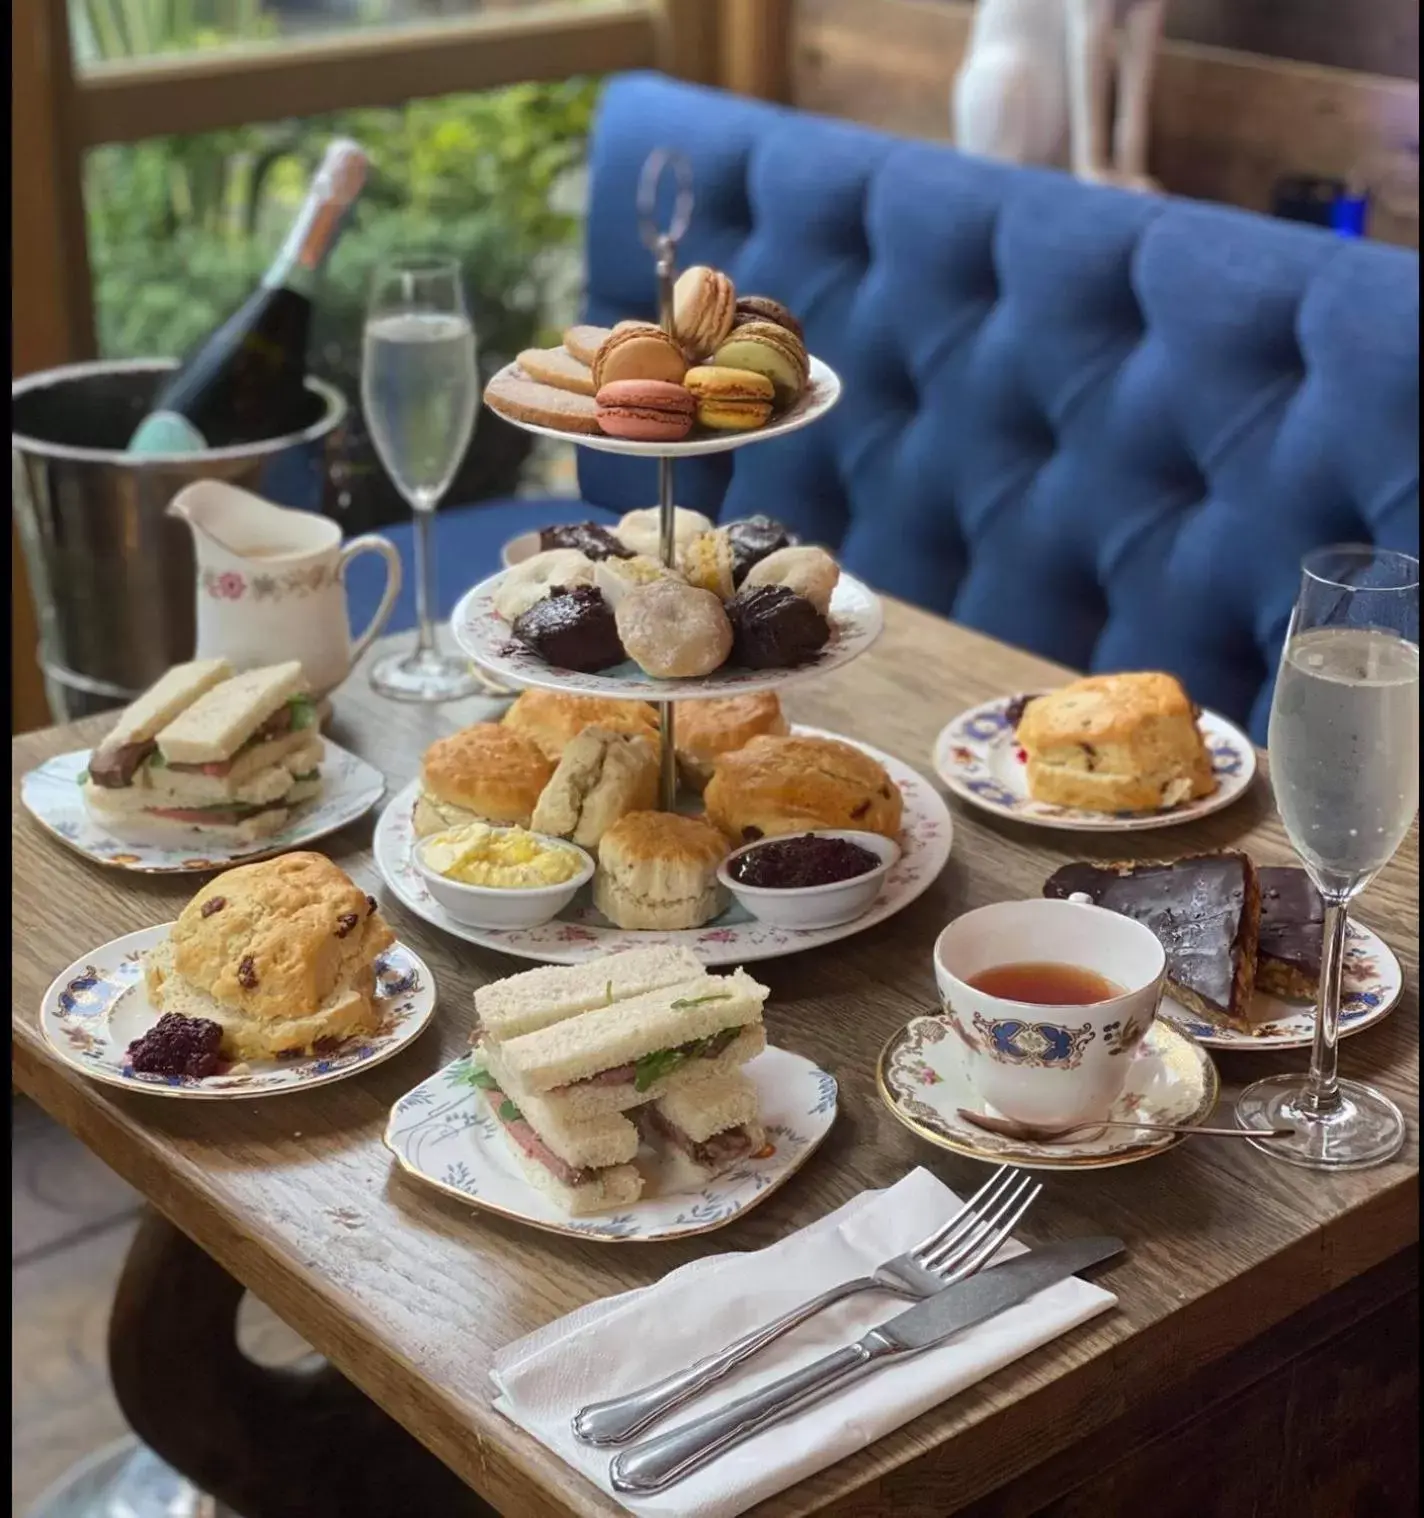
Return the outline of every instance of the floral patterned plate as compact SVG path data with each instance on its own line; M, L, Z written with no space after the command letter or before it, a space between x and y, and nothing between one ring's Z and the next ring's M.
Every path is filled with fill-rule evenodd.
M486 403L506 420L528 432L598 451L631 456L679 458L725 452L782 436L810 425L828 412L840 399L842 383L833 369L815 356L809 356L808 384L793 405L762 428L746 432L717 432L698 427L688 439L673 444L629 441L598 434L575 433L532 423L501 411L499 400L486 394ZM494 379L510 375L518 366L511 362Z
M919 1136L958 1154L996 1164L1009 1163L1028 1169L1096 1169L1128 1164L1160 1154L1182 1142L1186 1135L1135 1133L1128 1129L1105 1129L1068 1143L1042 1144L1008 1138L979 1129L957 1116L957 1109L984 1110L969 1077L968 1056L977 1036L961 1022L943 1014L916 1018L887 1041L876 1068L879 1095L896 1118ZM1108 1115L1112 1118L1196 1126L1207 1120L1218 1098L1218 1077L1209 1055L1193 1040L1159 1018L1132 1053L1126 1086Z
M386 787L381 771L324 737L323 788L320 795L299 807L283 830L249 847L229 847L196 837L191 848L132 843L115 838L92 820L80 796L79 779L86 769L91 749L56 756L26 774L21 781L21 802L41 826L67 846L98 864L149 874L218 871L234 865L254 862L305 846L358 820L380 800Z
M933 750L934 770L949 789L970 804L1002 817L1041 827L1097 832L1135 831L1190 822L1228 806L1247 790L1257 769L1256 751L1246 734L1223 717L1204 711L1198 721L1211 753L1217 788L1210 796L1151 813L1105 813L1062 807L1032 800L1028 795L1023 754L1017 744L1008 714L1023 696L998 697L960 714L940 732Z
M703 678L663 679L648 676L631 660L597 673L586 674L557 669L514 640L509 624L494 611L493 595L505 571L498 572L468 591L454 609L450 625L456 642L469 658L499 679L512 684L617 698L669 700L758 692L827 673L846 664L868 650L883 629L883 611L878 597L862 582L843 572L833 594L830 607L831 639L814 661L792 669L752 669L728 665Z
M1346 1038L1380 1022L1398 1004L1404 984L1400 964L1390 947L1372 931L1352 921L1348 924L1339 1035ZM1313 1045L1315 1011L1313 1003L1292 1002L1258 991L1255 999L1256 1031L1250 1035L1202 1022L1168 996L1161 1003L1161 1016L1208 1048L1245 1052L1305 1048Z
M552 1232L613 1242L645 1242L707 1232L725 1225L770 1195L796 1172L828 1133L838 1110L836 1079L800 1055L770 1046L743 1069L756 1086L768 1142L763 1150L697 1191L663 1191L658 1158L647 1148L635 1160L648 1182L643 1197L625 1211L572 1219L528 1182L473 1080L474 1056L467 1053L423 1082L393 1106L383 1140L405 1172L474 1206Z
M537 928L516 930L482 930L456 922L432 897L411 860L415 836L411 820L420 782L412 782L388 803L378 821L373 842L374 859L383 878L400 902L428 923L466 941L515 956L553 963L574 964L624 949L658 943L686 946L708 965L742 964L824 946L872 927L917 900L940 873L950 853L953 825L949 810L933 786L910 767L868 745L855 744L883 765L904 796L900 860L887 876L881 896L860 918L836 927L810 931L791 931L756 920L734 903L721 917L699 929L676 931L626 931L614 927L593 906L586 887L560 916ZM838 737L817 729L796 726L795 732L808 736Z
M43 1036L58 1057L84 1075L99 1082L160 1096L196 1099L250 1098L314 1087L345 1078L392 1056L417 1036L431 1019L436 1003L435 981L425 963L410 949L398 943L381 956L377 980L378 1025L371 1033L354 1035L329 1053L285 1060L251 1061L209 1078L134 1073L124 1057L129 1044L151 1029L161 1015L148 999L141 966L144 954L167 937L171 923L134 932L98 948L65 969L44 994L40 1019Z

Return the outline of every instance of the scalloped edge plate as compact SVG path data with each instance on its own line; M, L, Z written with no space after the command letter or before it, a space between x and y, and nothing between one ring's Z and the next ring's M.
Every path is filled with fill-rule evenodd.
M380 801L386 789L385 777L374 766L323 736L325 752L322 763L325 784L321 795L302 805L284 829L250 848L204 847L204 840L197 836L191 849L133 843L115 838L91 819L80 795L78 777L86 767L92 749L73 751L48 759L21 778L21 800L26 810L49 834L70 849L97 864L144 874L188 873L219 870L267 859L322 839L360 819Z
M606 1242L646 1242L707 1233L730 1223L778 1189L797 1172L829 1132L838 1111L838 1086L835 1078L804 1057L773 1045L742 1068L758 1089L762 1120L773 1152L751 1157L700 1190L645 1196L622 1212L572 1219L528 1182L469 1076L474 1056L467 1052L419 1084L394 1104L382 1139L404 1173L468 1204L551 1233ZM656 1158L640 1150L639 1167L656 1184Z

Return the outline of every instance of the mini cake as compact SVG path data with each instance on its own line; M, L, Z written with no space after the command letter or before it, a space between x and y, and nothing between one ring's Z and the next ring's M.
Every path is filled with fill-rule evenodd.
M1196 711L1177 679L1163 673L1131 673L1088 677L1028 702L1017 726L1017 739L1027 755L1027 785L1030 796L1039 802L1103 812L1142 812L1168 808L1212 794L1215 787L1210 755L1196 723Z
M732 549L734 585L740 586L753 566L778 550L797 544L798 538L779 521L761 514L727 523L724 529Z
M733 629L732 662L754 669L791 668L812 661L830 639L830 625L810 600L781 585L744 586L725 607Z
M626 657L617 632L614 614L599 590L591 585L582 585L566 590L560 589L531 606L512 622L514 636L552 667L586 673L600 671L623 662Z

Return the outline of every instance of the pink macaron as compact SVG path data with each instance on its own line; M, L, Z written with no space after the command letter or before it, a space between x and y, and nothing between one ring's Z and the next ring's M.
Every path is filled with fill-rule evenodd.
M696 414L696 398L683 386L665 381L630 379L609 382L596 395L596 421L606 435L623 440L654 443L675 442L685 438L692 427Z

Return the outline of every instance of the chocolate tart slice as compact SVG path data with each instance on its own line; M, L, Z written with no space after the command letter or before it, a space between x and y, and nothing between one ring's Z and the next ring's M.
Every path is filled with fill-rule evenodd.
M1058 869L1044 885L1044 896L1064 899L1081 891L1099 906L1131 918L1152 929L1166 953L1168 993L1191 1012L1211 1023L1250 1033L1261 915L1259 879L1253 862L1242 852L1190 856L1173 862L1073 863Z
M1313 1001L1317 995L1321 971L1324 933L1324 902L1305 870L1298 867L1263 867L1258 870L1261 902L1261 912L1256 983L1259 990L1287 999Z

